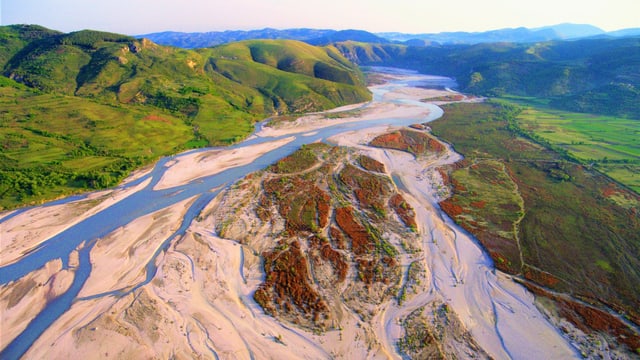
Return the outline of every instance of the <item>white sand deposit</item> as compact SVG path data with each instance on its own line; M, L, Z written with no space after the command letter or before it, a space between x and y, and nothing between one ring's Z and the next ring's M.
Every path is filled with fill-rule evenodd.
M59 205L36 207L23 212L6 221L2 222L2 236L0 240L0 266L5 266L14 262L37 247L45 241L89 217L107 208L144 188L150 183L150 179L134 187L123 189L107 190L89 194L86 199Z
M170 162L166 166L170 168L156 185L153 190L160 190L169 188L184 184L202 177L214 175L230 168L248 164L267 152L280 147L294 140L293 136L275 141L267 142L234 149L217 149L208 151L192 153L176 157L175 161Z
M440 184L432 176L436 167L457 161L460 157L447 146L447 152L436 158L426 159L417 159L412 155L399 151L373 148L359 145L367 143L376 136L391 131L389 127L375 127L363 132L351 132L338 135L328 140L340 145L358 147L375 159L385 164L387 171L399 177L407 191L402 194L416 211L419 231L423 238L423 247L430 276L429 282L432 292L424 292L401 308L391 303L386 311L379 336L389 337L387 344L395 344L400 330L394 328L395 320L434 300L434 293L442 297L453 309L478 343L494 358L540 359L545 358L561 359L575 357L575 351L535 307L533 296L507 276L495 270L489 257L472 237L440 212L437 204L438 198L436 190Z

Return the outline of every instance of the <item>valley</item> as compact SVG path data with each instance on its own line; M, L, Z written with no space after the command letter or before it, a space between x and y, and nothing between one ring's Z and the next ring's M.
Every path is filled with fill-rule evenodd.
M298 357L301 351L310 358L394 358L425 355L504 358L577 357L580 352L536 307L533 295L507 275L493 269L493 261L477 241L442 213L438 204L449 196L439 168L463 159L453 149L422 130L403 128L408 125L426 123L443 115L438 107L420 100L443 97L450 93L411 87L429 79L415 73L397 72L384 75L387 84L370 87L374 97L372 102L259 127L254 136L230 148L201 150L163 159L153 167L138 173L117 188L42 206L2 214L3 238L2 258L1 296L3 330L2 357L128 357L135 356L237 358ZM417 341L418 334L428 334L439 341Z
M640 349L639 272L638 122L636 57L637 38L582 39L569 42L505 43L412 46L393 44L359 31L341 31L308 42L329 45L315 46L294 40L248 40L200 49L178 49L123 35L87 30L64 34L34 25L0 26L0 66L0 177L2 242L0 250L1 357L165 357L246 358L297 357L299 348L310 358L514 358L635 357ZM376 65L399 66L455 77L436 76ZM351 37L379 43L343 41Z

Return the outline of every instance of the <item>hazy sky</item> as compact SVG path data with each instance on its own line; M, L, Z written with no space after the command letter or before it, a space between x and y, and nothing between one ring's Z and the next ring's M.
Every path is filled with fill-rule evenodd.
M269 27L281 29L298 27L344 29L361 29L374 32L393 31L412 33L430 33L446 31L480 31L511 27L537 27L567 22L595 25L607 31L640 26L640 0L403 0L100 0L0 0L0 16L2 25L21 23L38 24L65 32L86 29L95 29L134 35L167 30L184 31L206 31L258 29Z

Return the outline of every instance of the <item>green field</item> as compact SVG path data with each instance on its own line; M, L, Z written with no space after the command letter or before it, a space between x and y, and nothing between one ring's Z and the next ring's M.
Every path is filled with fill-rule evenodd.
M442 202L441 207L457 222L475 235L492 256L498 268L514 273L543 286L597 303L601 301L627 314L637 323L640 319L638 312L640 293L640 197L589 167L568 160L566 154L551 150L555 143L548 144L545 137L538 144L512 124L522 116L513 106L495 104L454 104L445 106L443 118L430 123L435 135L453 144L457 152L465 155L465 160L448 170L453 192L452 197ZM607 163L611 171L621 165ZM550 119L546 122L557 124L557 120Z
M617 117L568 112L547 108L542 100L528 99L524 102L519 98L521 105L536 104L532 106L527 106L516 118L519 128L534 139L550 145L557 150L564 151L571 158L583 164L591 166L615 180L639 193L640 193L640 120Z
M499 268L512 272L519 272L522 266L519 256L517 227L524 214L524 203L516 184L510 176L504 163L497 160L480 160L471 165L452 171L451 176L453 180L455 195L450 202L441 203L441 207L448 212L453 219L464 228L478 236L491 251Z

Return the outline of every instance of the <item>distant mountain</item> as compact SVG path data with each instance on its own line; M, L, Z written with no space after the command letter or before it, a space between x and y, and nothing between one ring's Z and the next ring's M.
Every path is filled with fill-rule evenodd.
M562 40L582 38L595 36L605 34L605 32L601 29L592 25L584 24L577 24L566 23L557 25L542 27L540 28L530 29L534 32L549 31L553 33L557 37L553 40Z
M619 37L623 37L640 36L640 28L628 28L630 29L625 29L609 32L607 34L608 36Z
M204 48L237 41L261 39L285 39L302 41L314 45L327 45L335 42L348 41L353 41L373 43L389 43L390 41L372 33L360 30L344 30L308 29L304 28L280 30L269 28L259 30L186 33L180 32L164 32L139 35L135 37L145 38L149 39L158 44L186 48Z
M196 32L192 33L176 32L170 31L138 35L134 37L149 39L158 44L191 49L209 47L237 41L257 39L286 39L303 41L313 45L326 45L337 42L352 41L377 44L398 43L413 46L423 46L453 44L473 44L502 42L525 43L560 40L568 40L595 37L623 37L640 36L640 28L624 29L608 33L597 27L585 24L572 24L567 23L537 28L509 28L480 32L451 32L416 34L410 34L395 32L372 33L360 30L347 30L313 29L304 28L279 30L270 28L246 31Z
M607 34L602 30L592 25L570 24L560 24L558 25L550 26L532 29L522 27L516 28L510 28L481 32L446 32L434 34L416 34L390 33L378 33L377 35L392 41L407 42L411 45L419 45L420 41L429 44L433 43L446 44L470 44L500 42L511 42L524 43L554 40L560 40L573 39Z
M135 37L147 38L158 44L192 49L210 47L227 43L246 40L263 39L286 39L303 41L325 37L338 32L335 30L311 29L304 28L280 30L269 28L246 31L239 30L231 31L209 32L196 32L192 33L176 32L171 31L138 35Z
M328 45L333 43L346 41L350 41L381 44L390 43L391 41L381 37L369 32L360 30L344 30L331 33L319 38L304 40L308 43L314 45Z

